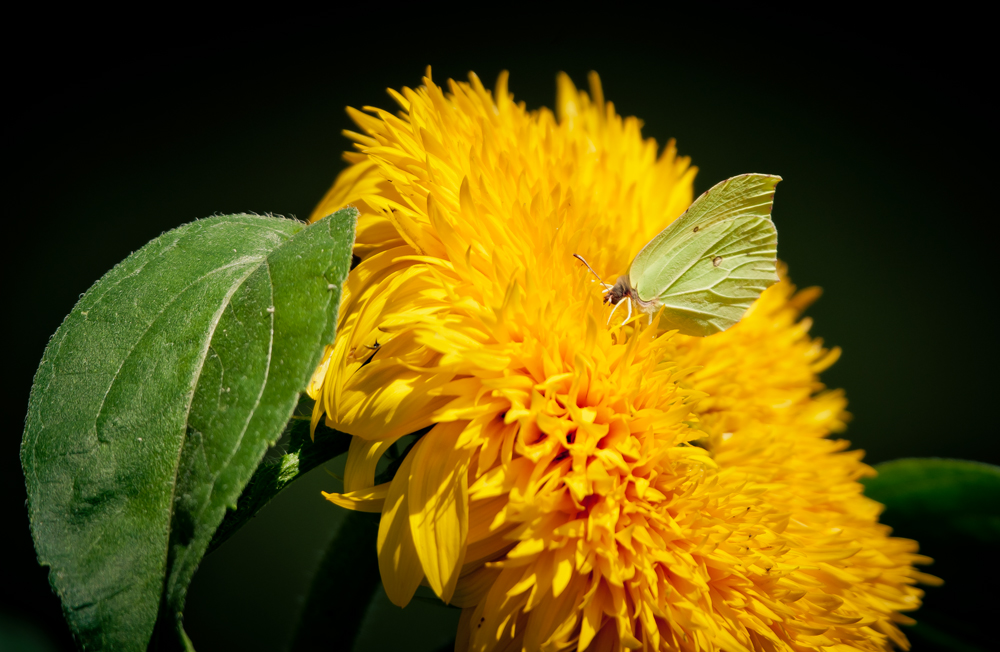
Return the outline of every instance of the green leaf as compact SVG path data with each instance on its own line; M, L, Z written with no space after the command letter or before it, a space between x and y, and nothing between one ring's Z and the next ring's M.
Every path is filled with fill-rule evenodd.
M291 647L292 652L304 652L312 650L351 649L370 603L380 583L376 545L380 514L351 511L344 518L336 534L328 546L313 579Z
M442 603L429 586L422 586L418 588L412 601L402 609L392 603L384 590L384 585L379 584L358 627L352 650L356 652L394 652L401 649L410 652L440 652L444 649L455 650L455 640L462 609Z
M314 401L303 396L295 415L287 426L285 433L288 437L288 447L286 453L276 460L262 463L247 484L235 510L228 512L209 546L209 552L215 550L256 514L273 498L289 484L314 468L348 451L351 439L350 435L326 427L322 422L318 424L315 433L310 435L309 423ZM415 444L432 427L428 427L402 437L387 450L379 464L375 485L391 481L405 457Z
M919 623L903 630L913 643L913 650L984 650L994 648L995 636L990 629L997 575L992 562L1000 534L1000 467L969 461L927 458L923 459L902 459L877 465L878 477L864 479L866 495L884 504L886 509L879 520L893 528L893 535L918 540L921 552L935 560L928 571L944 580L943 586L926 586L922 607L912 615Z
M326 651L331 649L376 652L384 650L406 650L416 652L436 652L440 649L454 649L454 640L461 609L443 604L429 587L420 587L408 606L402 609L391 603L380 581L376 544L381 515L348 510L336 534L329 544L313 578L290 649L294 652Z
M176 645L184 641L180 614L192 576L227 508L231 509L268 448L279 437L326 345L334 340L341 287L349 267L357 210L345 209L308 227L298 221L249 215L220 216L194 222L160 236L118 265L87 291L50 341L35 377L21 451L32 531L41 564L51 566L50 581L61 599L70 626L85 649L145 650L161 610L176 630Z
M878 476L863 480L866 495L886 505L886 518L896 526L921 523L932 524L933 530L949 532L949 536L962 536L984 543L1000 543L1000 468L989 464L960 460L929 458L912 458L897 460L876 465Z
M209 547L209 552L213 551L260 511L274 497L289 484L317 466L347 452L351 439L349 435L325 427L322 423L317 426L314 440L310 435L310 417L312 401L305 397L301 401L297 413L287 425L288 447L285 453L275 461L261 463L247 485L238 501L237 508L228 512L216 532Z

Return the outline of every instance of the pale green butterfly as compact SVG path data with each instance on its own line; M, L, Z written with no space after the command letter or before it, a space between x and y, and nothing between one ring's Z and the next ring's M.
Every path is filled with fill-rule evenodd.
M720 182L697 198L686 211L644 246L634 258L626 275L619 277L614 286L605 285L604 303L614 303L613 315L624 298L628 306L627 323L632 317L632 302L651 318L662 306L661 325L687 335L705 336L725 330L739 321L762 292L778 280L776 268L777 231L770 217L774 190L781 177L761 174L744 174ZM573 254L589 267L583 258Z

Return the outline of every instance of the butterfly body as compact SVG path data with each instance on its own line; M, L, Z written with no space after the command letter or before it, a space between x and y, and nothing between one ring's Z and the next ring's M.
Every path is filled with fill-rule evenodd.
M609 303L616 306L621 300L626 299L631 300L641 312L648 314L655 313L661 304L655 297L644 301L639 297L636 289L632 286L628 275L623 275L618 278L616 282L605 295L604 299L604 303Z

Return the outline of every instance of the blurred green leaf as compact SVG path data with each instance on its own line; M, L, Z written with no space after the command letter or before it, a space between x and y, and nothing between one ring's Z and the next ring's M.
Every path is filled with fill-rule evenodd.
M425 586L419 587L410 603L404 608L398 607L389 600L383 586L380 582L365 613L363 622L359 623L353 648L354 652L394 652L401 649L410 652L439 652L443 649L454 650L454 644L462 609L442 603L430 588Z
M313 579L291 647L292 652L325 651L332 649L351 650L370 603L380 583L376 545L380 514L350 511L343 520L336 534L327 548Z
M893 535L918 540L921 553L935 559L928 571L944 580L944 586L927 586L922 608L910 615L918 621L916 625L903 628L917 652L992 650L995 637L990 628L998 576L995 564L991 562L1000 536L1000 468L976 462L948 459L922 458L897 460L877 465L878 477L864 479L866 495L884 504L886 509L879 520L893 528Z
M936 529L945 529L953 536L965 536L984 543L1000 543L1000 468L989 464L960 460L932 458L907 458L884 463L876 466L878 477L864 479L865 494L886 506L886 517L897 523L913 521L924 521Z
M167 617L163 628L176 632L171 645L188 645L180 621L188 584L227 508L231 509L268 448L278 439L326 345L334 339L341 286L348 273L357 211L346 209L313 225L285 219L247 215L220 216L194 222L164 234L127 258L87 291L50 341L35 377L21 450L32 530L40 564L51 566L50 582L61 599L70 625L84 648L145 650L160 613Z
M376 652L403 650L410 652L436 652L439 648L454 650L454 641L461 609L443 604L428 586L419 587L412 601L403 609L389 602L380 579L377 554L377 538L381 514L343 510L347 513L336 534L327 547L312 581L290 649L294 652L326 651L331 649Z
M0 650L24 652L57 652L57 648L42 629L31 622L0 611Z

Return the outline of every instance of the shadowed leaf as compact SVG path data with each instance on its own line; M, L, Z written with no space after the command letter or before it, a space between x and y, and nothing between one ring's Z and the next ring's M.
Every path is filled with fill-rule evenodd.
M921 553L933 558L934 564L927 571L945 580L943 586L927 586L922 608L910 615L918 621L916 625L903 628L916 650L970 651L992 649L995 637L989 626L993 611L993 593L998 579L995 564L982 562L992 558L1000 538L1000 467L964 460L928 458L897 459L877 465L878 477L863 479L866 495L884 504L886 508L879 520L893 528L893 535L918 540Z
M350 510L346 515L324 554L311 585L291 648L292 652L305 652L331 649L331 643L334 639L338 649L350 650L362 623L370 602L380 582L376 546L380 515Z
M877 464L878 477L863 479L866 495L886 505L885 517L896 526L911 522L928 524L936 531L946 530L950 536L965 536L983 543L1000 543L1000 467L972 461L931 458L908 458Z

